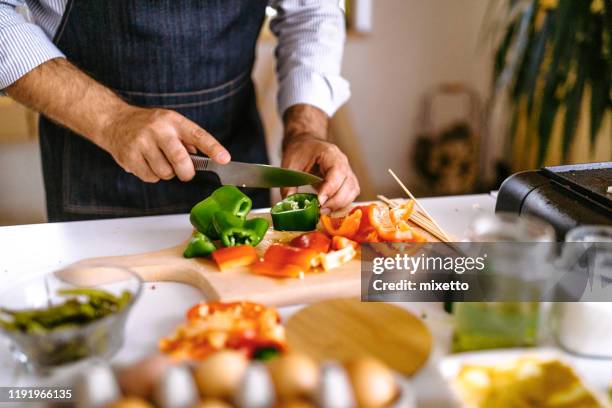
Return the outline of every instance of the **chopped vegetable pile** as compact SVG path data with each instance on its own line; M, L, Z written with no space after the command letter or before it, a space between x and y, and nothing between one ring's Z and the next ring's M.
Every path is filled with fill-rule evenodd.
M6 330L13 330L28 333L43 333L59 329L83 325L121 310L128 304L133 295L128 291L124 291L120 296L116 296L104 290L87 288L79 288L75 289L61 289L57 291L60 296L73 296L61 304L53 305L45 309L14 310L0 309L0 325ZM8 319L2 318L1 315L7 315Z
M415 202L411 201L394 208L379 204L356 206L345 217L333 217L320 214L320 207L316 194L299 193L290 195L272 207L270 213L275 231L306 231L289 242L277 243L267 247L261 259L254 248L262 241L269 227L268 221L262 218L246 219L252 205L251 200L234 186L223 186L192 209L190 219L196 229L184 253L186 258L211 256L221 271L248 266L253 274L277 278L303 278L307 273L331 270L349 262L356 256L360 248L359 243L394 242L426 242L425 238L413 229L408 223ZM325 233L315 230L320 219Z
M402 205L391 209L387 205L373 204L353 208L348 216L335 218L325 215L321 216L321 221L327 233L332 236L341 236L362 243L389 242L426 242L426 238L414 230L408 223L413 210L414 202L410 201Z
M251 199L234 186L222 186L216 190L208 197L193 207L190 214L190 221L196 229L183 254L185 258L204 257L213 253L219 245L225 247L232 247L242 245L256 246L264 237L269 227L269 222L263 218L254 218L247 220L246 218L252 207ZM218 240L220 245L215 244L214 240Z
M186 316L187 320L178 327L173 334L160 340L158 349L179 361L203 359L213 352L225 349L233 349L243 351L248 358L268 358L273 355L282 353L286 348L284 327L280 324L280 317L275 309L260 304L242 301L226 303L220 302L204 302L196 305L189 309Z

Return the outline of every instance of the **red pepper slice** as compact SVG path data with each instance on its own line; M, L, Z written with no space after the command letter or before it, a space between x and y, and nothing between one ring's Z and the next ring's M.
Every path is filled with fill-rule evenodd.
M360 206L356 207L351 210L351 214L352 213L359 209L363 214L359 228L356 234L352 239L359 243L366 243L379 242L380 240L377 233L375 227L371 224L368 213L377 205L375 204L369 204L371 205Z
M359 247L359 244L356 242L345 237L338 236L334 236L332 240L332 249L335 250L339 250L345 248L349 246L353 247L356 251Z
M302 278L305 273L303 269L299 266L294 264L285 264L267 261L265 260L263 261L259 261L255 263L251 266L251 271L257 275L261 275L278 278Z
M307 271L310 269L318 255L318 252L312 249L306 248L300 248L279 244L274 244L267 249L264 255L264 261L269 263L276 264L285 265L289 264L298 266L303 271Z
M247 245L239 245L241 246L230 247L226 247L218 249L212 253L212 257L217 264L220 270L224 271L228 269L244 266L248 266L257 261L258 257L254 247Z
M293 239L290 243L291 246L299 248L308 248L316 251L320 253L323 252L327 253L330 249L331 240L328 236L318 231L313 232L305 233Z
M358 208L345 217L337 217L333 218L326 215L321 215L321 221L327 233L332 236L343 236L347 238L352 239L359 229L363 213L361 209Z

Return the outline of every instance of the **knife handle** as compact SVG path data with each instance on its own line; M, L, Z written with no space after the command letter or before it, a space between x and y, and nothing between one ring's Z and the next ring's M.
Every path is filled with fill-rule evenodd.
M198 171L206 171L208 168L211 161L210 158L190 154L190 157L194 165L195 170Z

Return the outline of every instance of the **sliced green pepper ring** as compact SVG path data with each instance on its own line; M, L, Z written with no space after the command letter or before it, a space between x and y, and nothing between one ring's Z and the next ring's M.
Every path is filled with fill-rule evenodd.
M272 207L271 213L274 229L280 231L311 231L315 229L319 219L320 205L316 194L304 193L297 193L289 196Z

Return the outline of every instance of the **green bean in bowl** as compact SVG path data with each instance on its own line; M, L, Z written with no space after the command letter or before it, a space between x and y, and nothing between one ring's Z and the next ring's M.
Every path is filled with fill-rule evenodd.
M127 269L111 267L89 267L81 272L71 269L68 275L60 271L34 279L10 289L0 296L0 333L9 338L14 357L32 371L44 372L53 368L92 357L110 357L123 345L123 332L128 313L140 292L141 280ZM87 287L75 286L76 282L80 284L84 275Z

